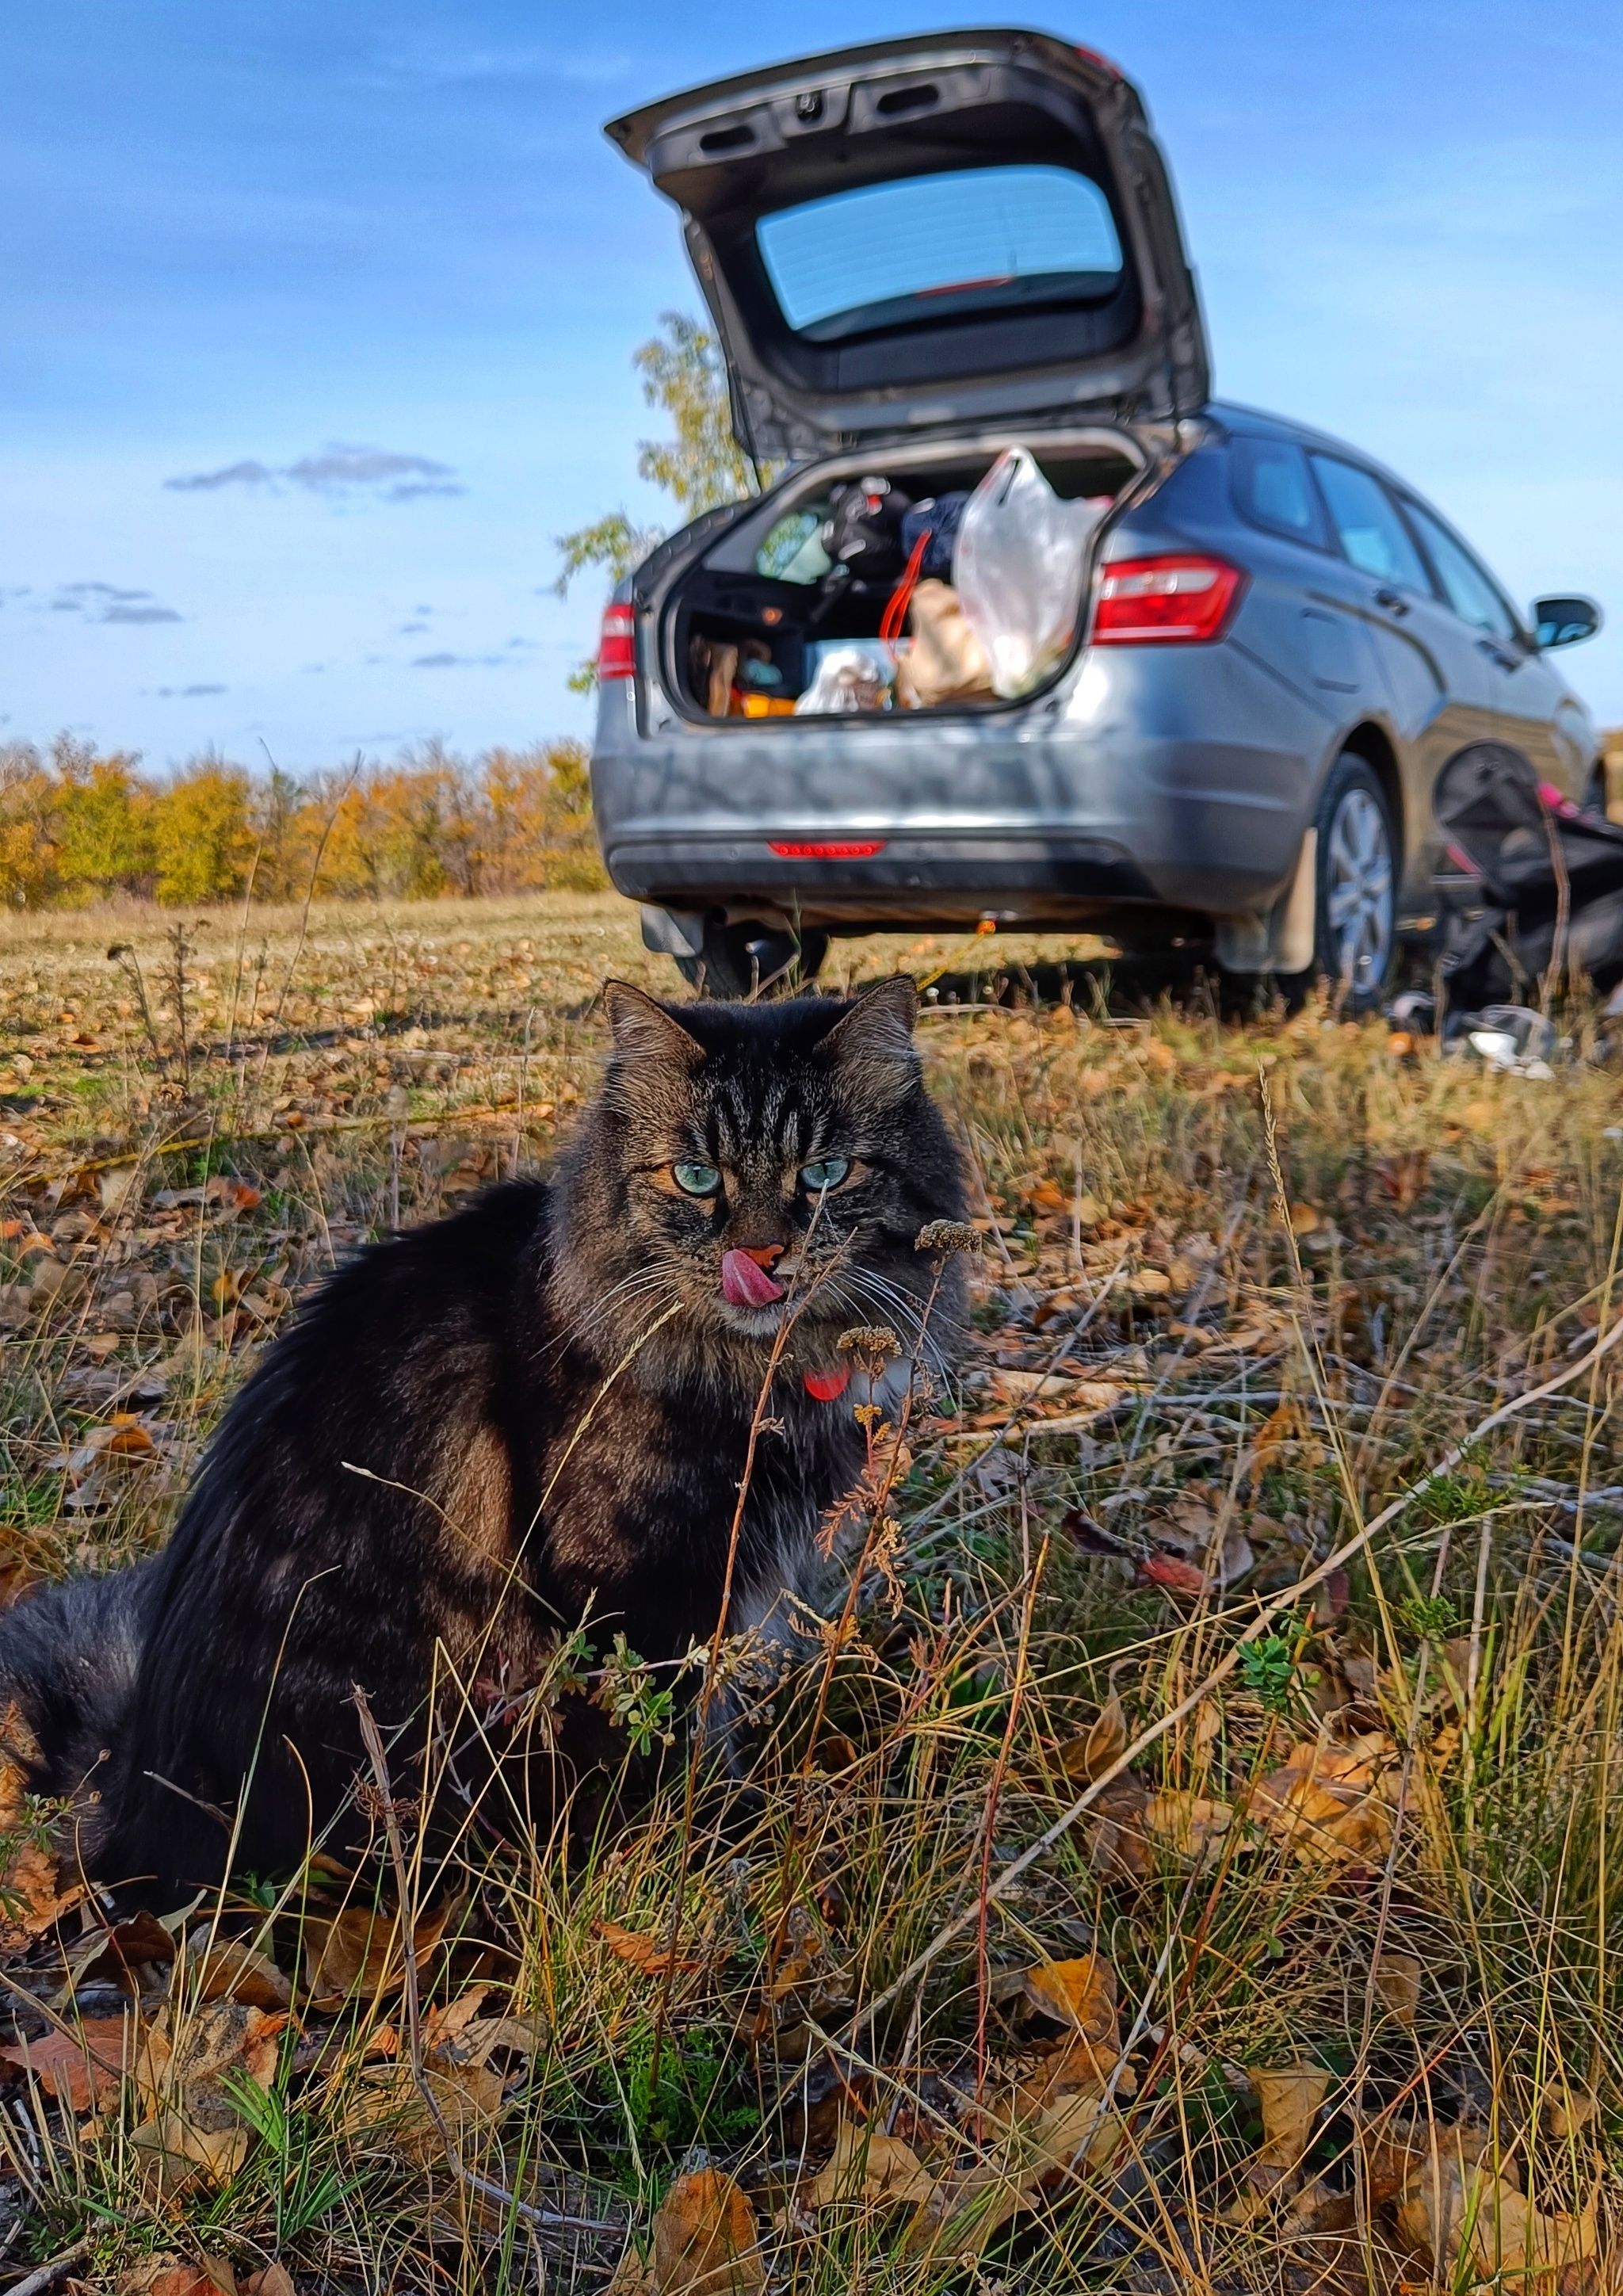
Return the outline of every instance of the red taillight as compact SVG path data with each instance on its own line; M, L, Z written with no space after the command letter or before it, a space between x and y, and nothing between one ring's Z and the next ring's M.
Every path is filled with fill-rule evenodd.
M830 859L860 859L873 857L884 850L885 840L814 840L769 841L769 850L778 857Z
M1244 583L1242 570L1216 557L1186 554L1118 561L1105 565L1100 578L1092 635L1094 644L1211 642L1221 635Z
M635 676L635 625L633 610L629 605L611 603L605 609L602 625L597 669L600 683L629 678Z

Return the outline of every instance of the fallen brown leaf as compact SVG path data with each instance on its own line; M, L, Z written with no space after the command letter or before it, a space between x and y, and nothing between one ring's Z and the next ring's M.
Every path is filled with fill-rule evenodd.
M1119 2030L1116 1974L1111 1964L1094 1954L1062 1962L1042 1962L1026 1969L1021 1988L1027 2002L1040 2013L1095 2042L1115 2044Z
M1142 1559L1137 1567L1137 1576L1141 1583L1153 1585L1171 1593L1198 1597L1212 1591L1215 1584L1198 1566L1175 1555L1158 1553Z
M1264 2128L1264 2142L1251 2163L1252 2178L1272 2183L1294 2176L1312 2141L1314 2128L1332 2076L1318 2066L1297 2064L1272 2069L1252 2069L1250 2078L1258 2097Z
M1558 2276L1597 2258L1600 2243L1593 2203L1582 2214L1543 2214L1503 2175L1496 2175L1486 2159L1468 2160L1455 2131L1435 2132L1431 2149L1414 2161L1397 2209L1398 2231L1415 2248L1430 2257L1433 2270L1470 2284L1492 2280L1496 2285L1521 2292L1551 2288Z
M1378 1997L1389 2013L1405 2027L1413 2028L1418 2011L1422 1970L1419 1960L1410 1955L1385 1951L1374 1972L1374 1987Z
M45 2091L76 2112L84 2112L119 2093L123 2072L133 2062L131 2021L119 2016L86 2020L72 2033L52 2031L36 2040L22 2040L0 2049L0 2062L34 2071Z
M1598 2101L1594 2095L1586 2091L1563 2088L1559 2094L1553 2089L1545 2091L1543 2100L1543 2112L1546 2128L1556 2141L1565 2142L1579 2135L1594 2118L1598 2111Z
M263 2009L284 2008L291 2000L291 1984L272 1959L243 1940L212 1938L206 1925L192 1932L184 1960L177 1960L174 1982L178 1988L194 1977L198 1997L205 2002L229 1999Z
M237 2284L228 2260L204 2251L198 2260L184 2259L167 2253L149 2258L121 2276L114 2284L115 2296L237 2296Z
M440 2123L460 2147L487 2138L505 2109L505 2086L500 2075L481 2065L438 2062L424 2067L421 2087L408 2062L403 2058L365 2067L342 2112L341 2126L348 2137L376 2139L389 2153L422 2162L438 2157L445 2147Z
M1028 2095L1017 2095L1004 2125L999 2158L939 2179L930 2198L919 2209L908 2233L908 2250L958 2261L980 2255L994 2234L1013 2217L1036 2205L1052 2181L1084 2168L1101 2173L1114 2164L1127 2139L1124 2123L1104 2099L1102 2080L1035 2111Z
M662 2201L653 2221L652 2279L659 2296L751 2296L765 2285L766 2271L758 2243L758 2226L753 2208L734 2180L724 2173L706 2166L676 2178Z
M1304 1406L1299 1399L1288 1397L1272 1411L1253 1439L1251 1448L1253 1476L1258 1479L1266 1468L1274 1464L1289 1446L1304 1464L1312 1464L1318 1457L1321 1447L1312 1434Z
M279 2261L275 2260L245 2277L241 2284L241 2296L297 2296L296 2284L287 2267Z
M236 2125L211 2130L196 2128L179 2112L168 2111L152 2116L131 2132L130 2143L143 2157L143 2171L156 2189L172 2194L195 2182L200 2173L217 2186L228 2184L242 2167L252 2142L248 2128Z
M1293 1747L1285 1764L1253 1784L1250 1811L1305 1864L1381 1856L1390 1840L1391 1810L1383 1790L1397 1760L1396 1747L1383 1732L1371 1732L1340 1748L1324 1741Z
M1225 1803L1183 1790L1165 1790L1150 1797L1143 1812L1143 1824L1161 1845L1203 1869L1217 1861L1223 1839L1233 1824L1234 1811Z
M120 1980L135 1990L138 1972L156 1963L173 1962L176 1953L176 1940L153 1915L143 1909L134 1916L93 1934L78 1944L66 1958L66 1978L57 2005L68 1999L78 1985L110 1979Z
M699 1962L678 1956L674 1957L659 1939L632 1931L606 1919L596 1923L596 1931L615 1957L628 1962L645 1974L660 1975L672 1969L690 1971L699 1968Z
M1125 1752L1128 1741L1127 1720L1119 1694L1112 1690L1110 1699L1088 1731L1067 1742L1060 1751L1060 1762L1068 1778L1077 1784L1088 1784L1105 1772Z
M839 2126L833 2155L816 2178L801 2188L799 2196L809 2208L819 2209L840 2202L873 2207L921 2204L930 2199L936 2183L906 2142L846 2120Z
M352 1989L369 1996L396 1988L404 1982L405 1971L399 1914L365 1906L348 1906L332 1918L312 1912L305 1916L304 1935L307 1982L318 2005L332 2005ZM413 1932L414 1956L419 1969L441 1939L456 1908L449 1904L418 1919Z
M1153 1867L1143 1820L1150 1798L1143 1781L1129 1771L1119 1775L1101 1791L1084 1823L1084 1837L1089 1863L1100 1879L1122 1882L1147 1881Z
M59 1863L55 1851L29 1840L23 1842L0 1876L0 1950L17 1951L49 1929L61 1916L82 1902L86 1893L82 1883L58 1889Z

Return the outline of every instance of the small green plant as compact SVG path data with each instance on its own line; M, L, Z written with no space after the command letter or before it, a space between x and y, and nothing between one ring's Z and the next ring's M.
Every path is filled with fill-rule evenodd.
M1415 1594L1406 1598L1399 1606L1398 1614L1403 1624L1420 1639L1443 1641L1458 1631L1461 1622L1455 1603L1447 1596L1430 1596Z
M331 2142L310 2114L290 2111L279 2086L266 2089L239 2067L231 2069L221 2082L225 2095L264 2147L259 2165L267 2177L278 2246L297 2238L331 2215L356 2186L356 2179L346 2177L331 2160L322 2161L319 2154L331 2152Z
M636 2137L678 2152L702 2139L718 2143L734 2141L749 2134L759 2122L758 2110L744 2102L727 2103L722 2093L729 2070L718 2037L698 2029L664 2037L656 2055L652 2029L648 2027L634 2038L626 2059L625 2094L627 2109Z
M1298 1656L1303 1632L1301 1622L1288 1615L1279 1622L1289 1631L1267 1634L1242 1646L1237 1669L1243 1685L1270 1715L1283 1716L1295 1702L1312 1670L1301 1668Z
M623 1632L616 1634L611 1652L603 1663L594 1696L595 1702L627 1735L636 1754L646 1757L656 1742L668 1749L676 1742L672 1723L674 1692L657 1687L652 1669L627 1644Z

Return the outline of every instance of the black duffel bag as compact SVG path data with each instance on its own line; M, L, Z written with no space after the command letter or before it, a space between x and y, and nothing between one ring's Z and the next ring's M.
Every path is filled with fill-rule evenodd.
M901 572L906 559L901 538L902 519L912 507L911 497L897 490L884 477L868 476L833 488L830 512L818 537L836 570L843 566L849 576L865 581L890 582ZM836 573L825 580L840 578Z

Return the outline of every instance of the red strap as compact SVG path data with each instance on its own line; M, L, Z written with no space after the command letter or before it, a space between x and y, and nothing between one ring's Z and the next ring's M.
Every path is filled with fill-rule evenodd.
M914 545L901 578L889 601L880 626L879 636L883 643L891 644L902 635L908 608L918 581L922 561L932 530L926 527Z

